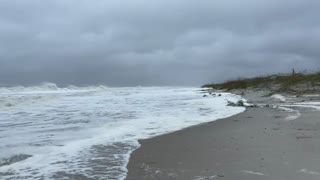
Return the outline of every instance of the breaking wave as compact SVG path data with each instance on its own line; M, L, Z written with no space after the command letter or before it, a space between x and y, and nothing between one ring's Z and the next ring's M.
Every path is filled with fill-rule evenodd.
M8 87L0 87L0 108L10 108L15 107L19 105L28 105L41 102L44 102L51 99L55 99L65 95L73 95L81 93L87 93L99 91L103 91L108 89L108 87L100 85L101 86L95 86L79 87L72 85L65 87L58 87L55 83L43 83L37 86L32 86L26 87L22 86Z
M40 86L30 87L3 88L8 93L0 93L0 179L32 180L37 179L98 179L123 180L126 176L127 171L126 167L130 157L131 152L139 147L138 139L146 139L192 126L231 116L244 111L244 107L228 107L226 99L233 101L238 101L240 97L227 93L221 93L221 96L214 97L212 96L204 97L198 88L153 87L107 88L102 86L81 88L77 87L60 88L50 82Z
M0 87L0 93L14 93L29 92L54 91L61 91L80 90L106 90L108 87L102 85L98 86L92 86L80 87L72 85L70 85L66 87L59 87L54 83L46 82L36 86L30 86L26 87L24 86L6 87Z

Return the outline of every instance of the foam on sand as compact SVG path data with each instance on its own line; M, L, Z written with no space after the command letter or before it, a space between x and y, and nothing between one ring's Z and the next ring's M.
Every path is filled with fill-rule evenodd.
M300 117L301 115L300 111L292 109L293 108L283 107L279 106L281 107L277 107L280 109L285 111L289 113L287 117L286 116L285 120L290 121L294 120Z
M305 108L309 108L317 110L320 110L320 102L305 102L303 103L286 104L281 106L288 107L292 107Z
M320 173L318 172L310 171L306 169L301 169L299 172L312 175L320 175Z
M261 176L265 176L265 174L259 172L249 171L247 170L243 170L245 171L240 171L247 174L249 174Z
M275 94L271 96L272 98L280 100L281 102L285 102L286 101L286 97L283 96L279 94Z

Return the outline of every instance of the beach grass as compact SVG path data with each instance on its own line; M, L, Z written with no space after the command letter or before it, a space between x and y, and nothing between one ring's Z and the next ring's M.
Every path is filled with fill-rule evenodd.
M240 78L236 80L232 80L221 83L213 84L207 84L201 87L207 88L211 88L220 90L224 90L231 91L229 90L247 89L249 88L254 89L268 89L274 92L279 92L300 93L304 93L313 92L319 90L320 84L320 71L315 73L300 73L280 74L264 76L257 77L251 78Z

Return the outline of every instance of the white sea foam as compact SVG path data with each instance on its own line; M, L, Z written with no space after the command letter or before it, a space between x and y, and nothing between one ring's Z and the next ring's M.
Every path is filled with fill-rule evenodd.
M285 102L286 101L286 97L283 96L279 94L275 94L271 96L272 98L280 100L281 102Z
M320 95L320 94L306 94L301 96L305 97L319 97Z
M301 115L300 111L292 109L293 108L283 107L279 106L281 107L278 107L278 108L283 110L287 112L289 112L289 113L285 120L290 121L294 120L300 117Z
M55 83L44 83L38 86L25 87L21 86L15 87L0 87L0 108L9 108L20 105L28 105L53 99L57 98L61 96L71 95L75 95L81 93L81 94L99 91L103 90L107 90L108 88L104 86L98 86L82 87L70 86L63 88L58 87Z
M104 90L108 88L105 86L95 86L79 87L71 85L70 85L66 87L58 87L56 84L48 82L46 82L36 86L30 86L26 87L22 86L8 87L0 87L0 94L4 94L27 93L49 93L65 91L76 90L86 90L84 91L93 90Z
M218 177L217 175L212 175L214 176L197 176L194 178L192 179L195 180L207 180L214 179Z
M320 175L320 173L318 172L310 171L306 169L302 169L298 172L300 172L313 175Z
M281 105L287 107L292 107L305 108L309 108L317 110L320 110L320 104L317 104L320 102L310 102L310 104L308 103L299 103L291 104Z
M320 106L320 102L303 102L299 103L294 103L297 105L313 105Z
M265 176L265 174L258 172L251 171L243 170L245 171L240 171L247 174L249 174L261 176Z
M95 87L82 88L72 87L64 89L51 84L40 88L25 88L19 87L0 90L0 100L10 102L12 106L0 108L0 158L6 163L0 163L0 175L6 179L64 179L72 177L83 177L97 179L124 179L127 172L126 168L131 152L139 147L138 140L152 137L171 132L202 123L231 116L244 111L243 107L228 107L225 98L236 102L241 97L223 92L221 97L203 97L197 88L171 88L167 87L133 88L117 88Z

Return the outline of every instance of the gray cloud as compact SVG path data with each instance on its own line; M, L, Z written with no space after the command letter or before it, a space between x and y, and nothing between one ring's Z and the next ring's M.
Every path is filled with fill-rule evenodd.
M200 85L207 82L216 82L239 77L273 73L287 71L294 67L301 70L319 70L320 65L318 48L320 44L320 24L318 20L319 14L320 2L316 0L303 1L299 0L226 0L222 1L204 0L200 1L192 0L124 0L120 1L64 0L49 1L35 0L2 0L0 8L0 84L11 85L21 84L26 85L49 81L64 85L72 84L79 85L102 84L113 86L158 85Z

